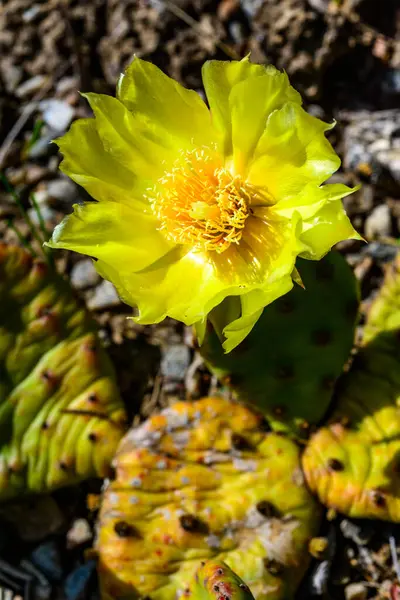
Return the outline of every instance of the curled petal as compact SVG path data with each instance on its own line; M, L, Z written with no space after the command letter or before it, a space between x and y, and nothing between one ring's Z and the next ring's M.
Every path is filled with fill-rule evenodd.
M354 229L346 213L340 200L336 200L324 206L318 213L303 224L303 231L301 235L302 242L307 246L308 250L304 251L300 256L307 259L320 260L334 245L340 241L348 239L354 239L361 240L363 239Z
M287 103L284 107L272 113L269 117L263 134L254 153L254 161L250 168L248 178L250 182L256 186L265 186L278 203L300 193L306 184L312 182L316 185L320 185L340 167L340 160L323 133L333 127L309 115L299 105L292 103Z

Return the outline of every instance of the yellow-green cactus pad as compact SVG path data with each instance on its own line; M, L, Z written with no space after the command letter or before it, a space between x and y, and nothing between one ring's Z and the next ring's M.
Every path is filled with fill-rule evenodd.
M255 600L248 586L230 569L226 563L216 560L210 560L201 563L196 572L186 596L188 600Z
M124 411L118 392L111 363L98 341L94 324L83 307L75 299L67 282L53 272L43 263L35 260L23 249L0 244L0 501L31 492L43 492L93 476L103 477L108 473L110 462L123 432Z
M352 517L377 518L400 522L400 316L400 260L388 273L381 291L370 311L364 343L349 372L340 383L338 390L338 404L329 424L318 431L311 439L303 456L304 471L311 490L317 493L321 501L327 506Z
M207 398L193 403L179 402L129 432L122 441L115 458L116 477L105 490L101 509L97 545L103 600L146 596L159 600L172 600L187 593L197 568L204 559L222 560L240 576L258 600L290 599L308 565L308 543L319 527L319 509L305 486L299 460L299 450L295 443L285 436L262 430L262 419L245 407L221 398Z
M200 350L209 367L222 381L226 381L236 392L238 399L255 407L265 415L274 429L288 431L299 436L308 434L311 425L318 423L324 415L330 403L335 382L351 352L358 309L358 292L357 283L349 266L339 253L331 252L318 263L299 259L297 265L304 287L296 285L294 289L265 308L260 318L244 342L228 354L225 354L217 334L218 329L223 330L226 312L229 306L222 306L212 317Z

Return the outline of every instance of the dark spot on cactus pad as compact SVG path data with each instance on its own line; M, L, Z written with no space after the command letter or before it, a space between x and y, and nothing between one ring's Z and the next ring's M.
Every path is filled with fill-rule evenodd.
M53 314L50 306L46 305L45 306L39 307L39 308L36 314L37 318L41 318L45 316L51 315Z
M49 427L50 426L48 422L46 421L45 420L42 424L41 428L43 429L41 430L47 430Z
M95 352L97 349L96 345L94 341L90 341L84 345L84 349L90 352Z
M327 260L323 260L318 262L317 262L315 266L316 276L317 281L321 282L325 282L333 280L334 275L334 270L335 272L334 266L331 262L327 262Z
M218 576L219 574L221 577L224 573L223 569L222 568L218 568L216 572Z
M326 346L331 343L332 339L332 332L326 329L322 329L312 332L311 338L313 343L318 346Z
M273 411L274 416L278 417L282 417L285 415L286 411L286 407L278 405L272 408L272 413Z
M328 376L323 377L321 381L321 387L325 390L332 390L335 384L336 378L330 375L326 375Z
M114 526L114 530L117 535L122 538L133 537L138 538L136 537L140 537L136 528L128 523L124 521L117 521Z
M94 443L95 442L98 440L98 437L96 433L92 432L88 434L88 440Z
M283 314L289 314L294 311L295 307L295 303L294 303L293 299L285 297L279 301L276 302L276 307L279 312Z
M219 589L220 591L219 585L215 584L213 587L213 588L215 592L219 592Z
M330 458L328 461L328 466L330 470L338 472L343 471L345 467L344 465L339 459L335 458Z
M305 420L303 420L299 425L300 430L306 434L309 434L310 432L311 427L309 422Z
M273 504L267 501L263 500L263 501L258 502L256 506L257 509L260 514L267 518L276 517L280 517L279 512Z
M50 382L54 380L54 377L50 370L46 370L42 372L41 377L43 380L48 381Z
M245 584L241 582L240 584L239 582L239 588L247 590L249 588L245 585L247 584Z
M195 533L201 533L205 534L208 533L208 528L207 524L202 521L198 518L190 514L185 514L179 517L180 524L183 529L188 532Z
M384 508L386 505L386 499L382 493L378 490L377 490L373 492L373 499L374 503L377 507Z
M67 470L68 472L69 468L65 461L60 461L59 464L60 469L66 472Z
M241 451L252 450L252 447L248 440L243 436L239 434L235 433L233 433L231 437L231 441L232 447L236 450Z
M264 562L264 565L268 572L272 575L278 575L282 573L284 569L284 565L276 560L274 559L265 558L263 562Z
M92 403L96 403L98 400L98 399L97 395L93 392L91 392L88 396L87 398L88 402Z
M284 366L280 366L276 371L276 377L283 380L288 380L293 378L294 376L294 369L291 365L288 365Z

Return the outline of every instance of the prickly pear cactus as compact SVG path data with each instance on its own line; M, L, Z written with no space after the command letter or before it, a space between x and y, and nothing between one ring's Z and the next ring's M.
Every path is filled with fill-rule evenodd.
M201 561L209 559L222 560L241 577L258 600L290 599L309 563L308 542L319 526L319 508L305 486L299 462L299 449L295 443L283 435L262 430L264 420L245 407L221 398L207 398L193 403L177 403L130 432L122 440L115 459L115 477L104 493L100 515L97 548L99 555L99 571L104 600L141 596L164 600L173 600L181 594L186 597L195 573Z
M248 586L230 569L226 563L216 560L210 560L202 563L195 573L195 575L185 596L189 600L255 600Z
M303 457L303 465L309 486L326 506L334 508L343 513L355 517L368 517L400 522L400 300L400 259L388 273L380 294L371 308L365 331L364 345L356 357L349 373L345 375L338 388L338 404L329 424L318 431L311 439Z
M35 261L24 249L0 244L0 501L25 493L46 491L89 477L106 475L117 444L123 432L122 424L125 416L114 378L113 368L98 341L94 325L83 307L77 303L67 282L50 271L44 263Z
M299 260L297 266L305 288L296 285L293 290L267 307L252 331L240 345L228 354L224 353L214 329L210 325L200 351L210 367L222 381L226 381L235 391L239 399L254 406L266 416L274 429L289 431L299 435L307 434L310 426L322 418L330 402L335 381L349 356L352 347L358 307L358 289L352 272L342 255L332 252L319 262Z

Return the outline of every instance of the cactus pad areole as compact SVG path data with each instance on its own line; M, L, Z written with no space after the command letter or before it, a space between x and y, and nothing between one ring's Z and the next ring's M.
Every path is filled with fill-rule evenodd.
M105 477L109 470L109 465L123 431L125 415L114 377L113 368L97 337L94 323L85 310L74 297L69 284L40 261L35 261L29 253L21 248L0 244L0 501L31 492L43 492L93 476Z
M291 598L309 562L308 543L319 527L319 508L305 486L299 462L299 449L293 441L279 434L262 430L263 420L245 407L222 398L207 398L193 403L180 402L154 416L140 426L129 431L122 441L115 457L115 478L105 491L101 507L97 545L102 592L104 600L148 596L154 599L171 600L189 593L190 584L201 561L211 559L222 560L240 576L258 600Z

